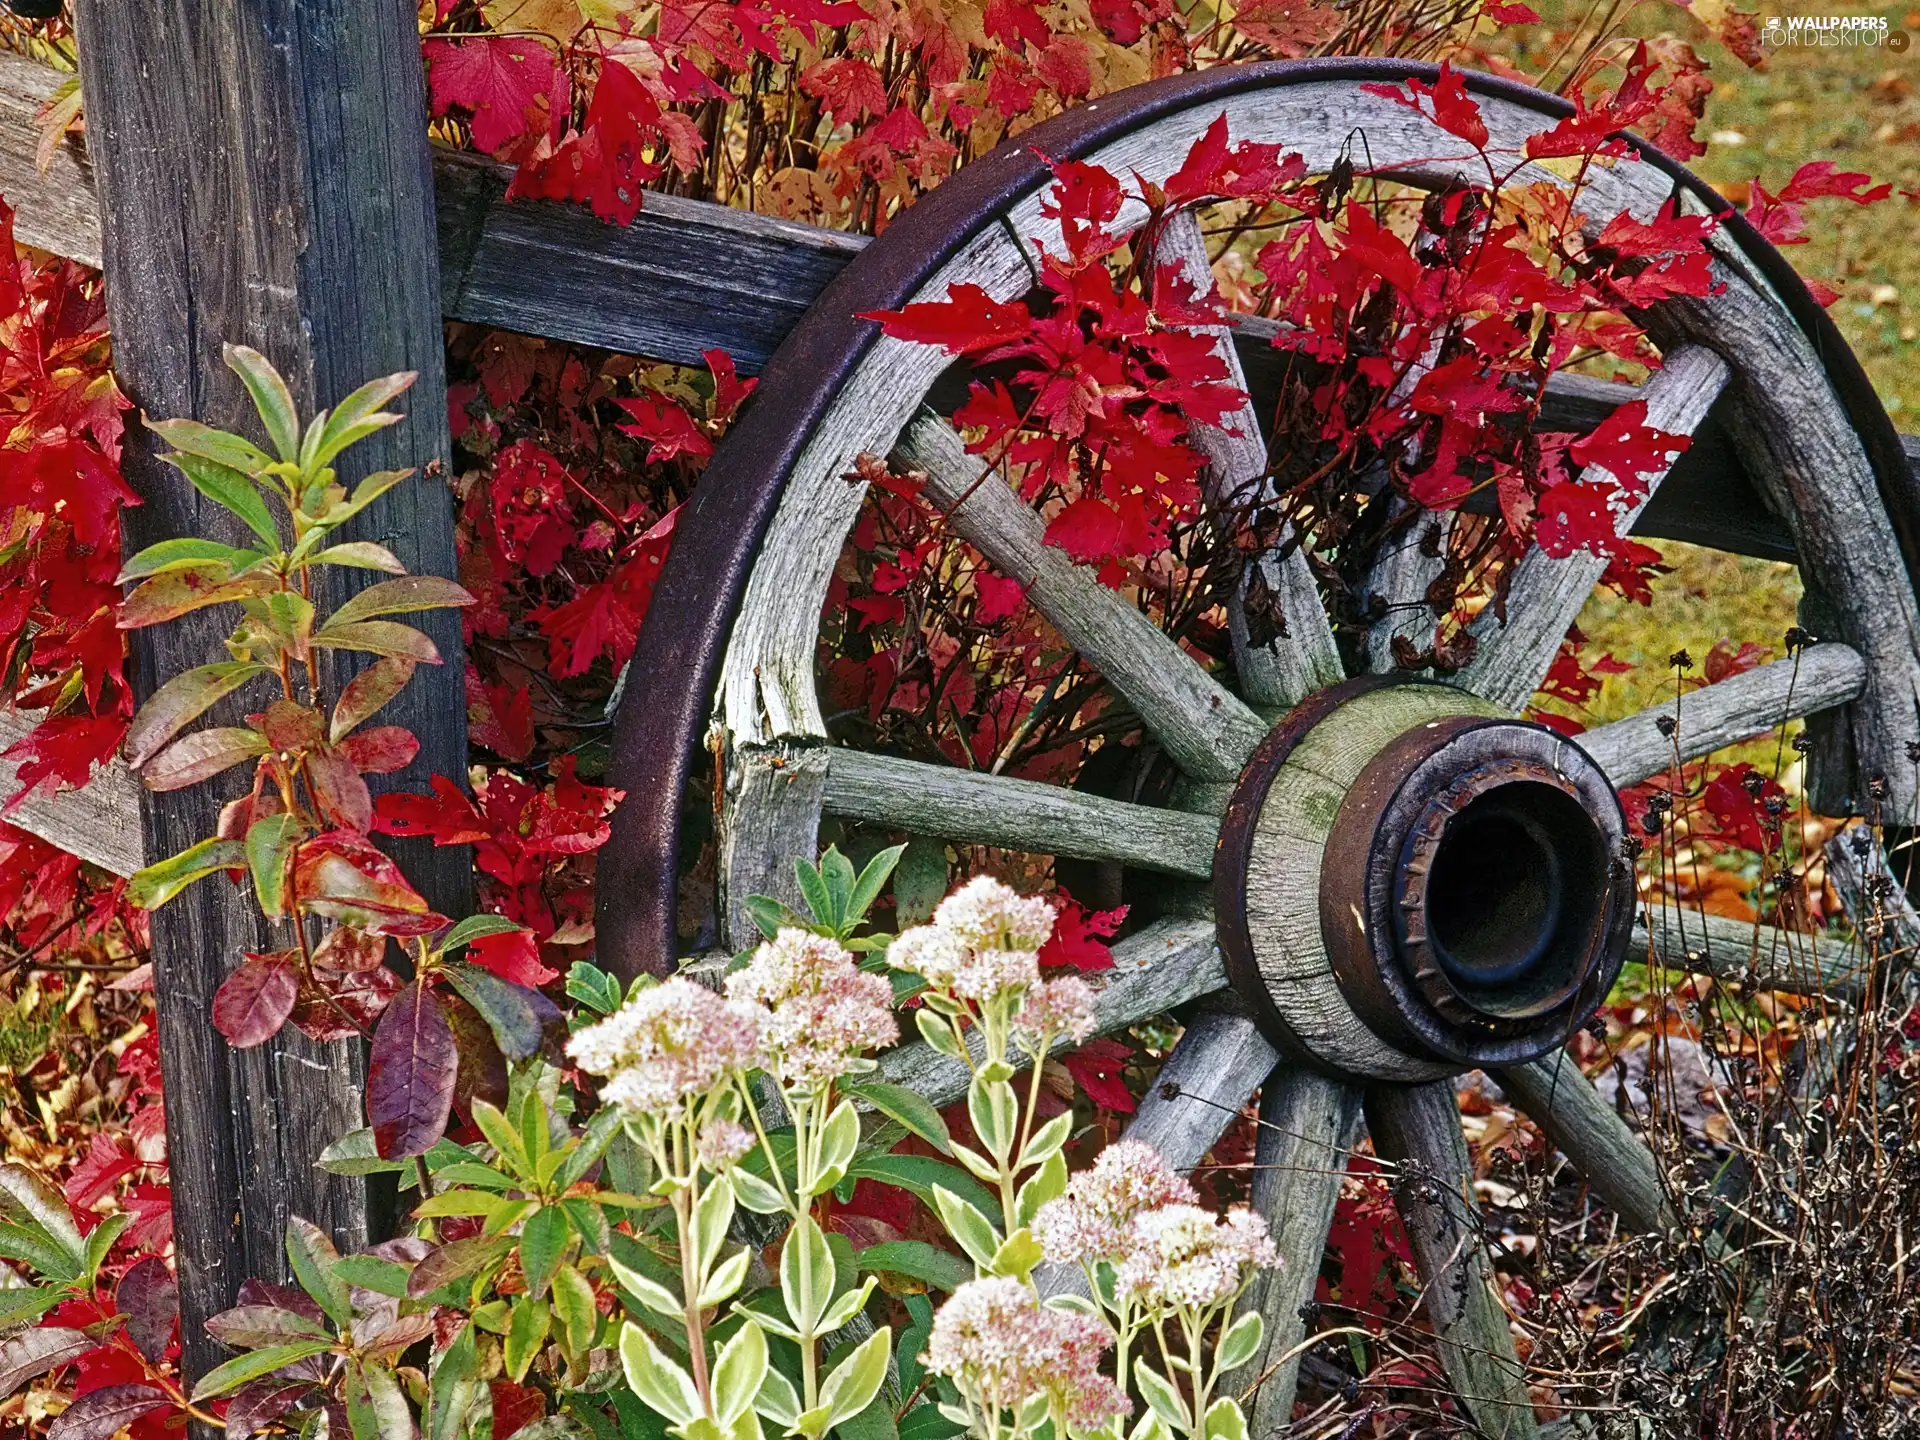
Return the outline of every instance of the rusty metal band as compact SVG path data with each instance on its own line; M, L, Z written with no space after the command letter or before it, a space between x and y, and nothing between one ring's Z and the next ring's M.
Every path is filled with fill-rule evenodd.
M722 653L758 549L801 448L879 333L857 313L901 306L972 238L1049 177L1042 153L1058 160L1074 159L1165 116L1246 92L1305 83L1433 81L1436 67L1388 59L1327 59L1232 66L1156 80L1067 112L1011 139L910 207L829 285L763 370L758 393L715 456L686 506L631 662L633 676L615 720L610 782L627 791L598 860L597 919L600 961L625 976L674 966L680 824L694 757L705 731ZM1920 484L1908 469L1900 439L1858 361L1793 268L1711 188L1644 142L1624 134L1619 139L1714 212L1811 340L1868 455L1911 576L1920 590ZM1514 103L1555 121L1575 113L1566 100L1514 82L1468 72L1462 76L1470 92Z
M1230 986L1248 1004L1261 1028L1291 1061L1332 1076L1341 1076L1310 1050L1280 1012L1261 973L1247 925L1248 876L1258 820L1272 782L1291 755L1317 725L1355 698L1394 685L1411 683L1419 677L1396 673L1357 677L1312 694L1288 711L1255 749L1237 781L1222 820L1212 873L1216 932Z

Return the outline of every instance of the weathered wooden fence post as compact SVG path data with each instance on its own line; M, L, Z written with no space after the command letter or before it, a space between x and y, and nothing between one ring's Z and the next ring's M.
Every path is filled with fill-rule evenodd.
M411 368L421 377L403 403L412 418L348 454L355 471L445 461L448 445L437 251L416 8L402 0L76 0L89 155L97 175L111 321L120 383L141 411L252 430L242 388L220 361L223 340L253 344L283 369L304 409L332 403L368 377ZM291 1030L259 1049L232 1052L209 1024L210 995L244 950L270 949L274 939L240 892L218 880L197 886L154 916L153 937L187 1364L196 1373L217 1357L200 1321L228 1303L245 1275L279 1276L285 1216L302 1212L348 1244L364 1239L369 1221L366 1185L315 1171L317 1151L362 1120L360 1045L317 1046ZM428 771L464 775L467 741L458 617L445 611L425 618L447 664L423 669L390 718L420 734L423 752L402 781L417 785ZM126 474L146 500L126 521L129 549L175 534L240 539L227 517L152 458L151 442L136 426L128 444ZM358 522L358 534L388 543L414 571L452 575L454 561L449 493L434 475L397 489ZM134 635L138 680L144 694L169 675L216 657L227 614L218 611ZM141 805L147 859L169 855L211 832L223 792L216 784ZM464 914L472 887L466 851L409 853L403 861L438 909Z

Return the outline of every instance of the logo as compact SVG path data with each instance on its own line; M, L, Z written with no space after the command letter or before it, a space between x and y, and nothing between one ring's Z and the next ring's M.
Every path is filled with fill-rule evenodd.
M1825 47L1883 48L1896 53L1906 51L1911 41L1906 30L1894 29L1886 18L1868 15L1841 15L1813 16L1793 15L1765 18L1759 39L1763 49L1794 47Z

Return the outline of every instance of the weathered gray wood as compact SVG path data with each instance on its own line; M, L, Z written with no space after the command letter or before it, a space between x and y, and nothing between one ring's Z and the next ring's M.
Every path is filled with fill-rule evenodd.
M1124 1136L1154 1146L1176 1171L1191 1172L1238 1116L1277 1062L1279 1053L1251 1019L1225 996L1220 1007L1209 1006L1193 1017L1161 1067L1154 1085L1143 1098Z
M1210 817L1118 801L1058 786L836 747L828 752L823 808L829 814L876 822L899 830L971 844L986 844L1038 854L1113 861L1126 865L1201 878L1210 876L1219 824Z
M1368 578L1368 593L1388 606L1386 613L1369 627L1366 639L1367 670L1374 674L1389 674L1398 668L1392 647L1396 638L1404 637L1419 650L1432 645L1436 618L1427 599L1429 589L1444 571L1446 545L1454 516L1441 511L1418 517L1396 533L1377 553ZM1411 502L1396 500L1396 514L1404 515Z
M1364 1110L1377 1153L1402 1169L1395 1196L1423 1284L1422 1305L1435 1330L1441 1358L1451 1384L1482 1434L1497 1440L1536 1436L1538 1428L1506 1313L1494 1293L1471 1180L1470 1160L1450 1082L1409 1087L1381 1086L1368 1090Z
M118 759L100 770L85 788L50 794L42 790L0 815L4 822L39 837L117 876L129 876L143 864L139 823L139 784ZM0 753L27 735L44 712L0 712ZM18 787L17 764L0 758L0 797L10 797Z
M1729 391L1727 416L1736 448L1758 489L1792 530L1803 575L1832 605L1838 633L1866 662L1866 688L1848 709L1844 727L1815 727L1816 746L1809 758L1809 789L1816 810L1835 811L1847 797L1860 801L1871 778L1882 777L1889 783L1880 818L1905 825L1920 820L1920 769L1907 753L1920 734L1920 608L1866 451L1835 397L1811 340L1775 300L1743 280L1735 264L1715 266L1725 290L1705 300L1675 300L1649 315L1649 325L1664 344L1676 336L1714 347L1740 364L1739 380Z
M1000 573L1027 586L1027 598L1131 705L1180 768L1198 780L1233 780L1266 730L1266 724L1133 606L1058 549L1044 544L1044 522L995 474L981 481L982 462L966 453L961 438L946 421L925 414L908 426L895 450L900 459L927 474L926 495L948 513L951 528L981 551Z
M433 203L416 14L409 0L283 0L241 7L204 0L75 0L115 360L123 390L141 411L253 430L242 387L220 361L223 340L254 345L281 367L304 411L332 403L372 376L410 369L421 377L404 403L410 419L347 453L343 483L374 469L446 462L448 445ZM316 1172L318 1151L361 1121L358 1044L313 1045L291 1029L257 1049L232 1051L207 1021L211 993L245 950L270 950L290 937L260 919L242 892L215 880L195 887L153 916L153 941L187 1368L197 1373L220 1355L201 1321L229 1303L243 1276L283 1276L285 1217L301 1212L348 1244L364 1242L370 1226L364 1181ZM427 668L382 717L421 735L421 757L395 782L418 786L429 773L463 776L467 760L459 617L439 611L425 623L449 664ZM131 549L178 534L240 540L239 526L153 457L152 440L135 426L126 443L125 474L146 500L124 522ZM415 572L455 573L449 490L430 477L398 488L354 524L358 536L385 540ZM209 612L134 634L135 672L143 695L164 679L219 655L230 613ZM247 783L240 774L142 806L146 856L167 856L213 832L219 804ZM436 908L464 915L472 892L469 854L412 847L405 863Z
M1662 1233L1678 1223L1652 1154L1612 1106L1602 1098L1566 1051L1557 1051L1533 1062L1492 1072L1509 1098L1539 1125L1553 1143L1631 1230Z
M1644 913L1636 918L1628 955L1673 971L1706 974L1755 989L1852 1000L1862 992L1870 966L1869 956L1860 949L1826 937L1704 913L1672 905L1660 905L1649 919Z
M36 154L38 139L37 114L71 77L19 55L0 52L0 194L16 212L15 233L20 241L97 268L100 263L100 221L95 199L92 173L80 148L71 144L58 147L47 170L41 171Z
M1252 1436L1268 1437L1284 1432L1291 1417L1301 1357L1293 1353L1308 1336L1302 1309L1312 1299L1340 1187L1361 1128L1361 1092L1357 1087L1282 1063L1273 1069L1262 1088L1252 1193L1252 1206L1267 1222L1282 1263L1260 1273L1241 1300L1241 1310L1258 1310L1264 1317L1263 1343L1252 1359L1228 1378L1229 1391L1242 1395Z
M1796 655L1687 693L1682 700L1664 702L1579 735L1576 742L1591 755L1618 788L1635 785L1675 765L1765 732L1793 719L1845 704L1861 693L1867 681L1865 660L1848 645L1831 642L1808 646ZM1677 727L1672 737L1660 732L1662 719L1674 720Z
M796 858L813 859L818 848L817 820L829 761L825 746L778 741L765 745L736 745L727 750L726 798L717 817L719 906L723 942L732 954L757 942L760 933L743 906L752 895L768 895L803 909L795 868Z
M1481 612L1468 629L1479 649L1454 680L1499 706L1516 712L1525 706L1542 682L1565 636L1606 568L1606 559L1583 550L1559 559L1536 547L1521 558L1508 591L1504 623L1491 606ZM1676 346L1644 389L1647 425L1669 433L1690 436L1700 425L1729 380L1729 366L1718 354L1699 345ZM1646 503L1643 499L1616 517L1616 530L1624 534ZM1584 478L1595 484L1614 478L1596 466ZM1664 478L1665 470L1644 480L1650 496Z
M1114 968L1086 977L1096 989L1096 1032L1105 1034L1175 1008L1224 986L1226 979L1210 918L1161 920L1113 946ZM946 1105L965 1094L969 1071L961 1061L940 1055L917 1039L880 1054L878 1078L917 1090L938 1105Z
M1243 572L1226 608L1240 693L1253 707L1282 712L1317 690L1346 678L1316 582L1304 552L1289 544L1292 527L1286 527L1273 551L1255 558ZM1210 501L1231 511L1266 497L1267 448L1258 404L1250 397L1225 427L1195 425L1195 439L1210 463L1206 484ZM1208 248L1195 210L1178 211L1163 227L1155 242L1155 259L1162 275L1170 271L1203 296L1215 292ZM1284 630L1262 646L1252 642L1247 615L1247 595L1257 572L1279 612ZM1243 392L1250 392L1230 328L1205 327L1227 372L1227 381Z

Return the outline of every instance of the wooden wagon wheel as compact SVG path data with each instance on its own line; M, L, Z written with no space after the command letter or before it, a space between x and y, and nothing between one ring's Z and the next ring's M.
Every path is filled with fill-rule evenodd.
M1651 425L1688 434L1719 404L1754 483L1791 530L1808 590L1830 606L1838 637L1688 697L1675 733L1669 704L1566 740L1510 717L1532 696L1602 569L1596 558L1528 555L1515 575L1505 627L1483 615L1474 661L1448 683L1346 675L1302 557L1261 561L1284 600L1289 632L1260 647L1237 625L1232 688L1205 670L1126 601L1042 543L1042 522L1005 485L981 485L955 431L922 404L946 360L937 351L881 337L855 313L941 297L959 280L1011 299L1032 283L1030 242L1055 232L1038 203L1050 177L1036 151L1162 182L1222 112L1234 139L1278 143L1322 174L1358 134L1376 168L1417 183L1475 182L1478 162L1425 119L1359 87L1432 72L1395 63L1345 61L1254 66L1171 79L1089 105L1023 135L917 204L832 285L768 367L756 404L721 449L688 509L641 639L617 733L615 780L630 792L601 865L601 955L629 971L670 967L681 798L696 748L714 742L724 779L718 852L725 895L777 889L794 854L811 853L822 814L945 839L1104 862L1211 882L1212 913L1162 918L1121 942L1099 1006L1107 1030L1199 1001L1131 1131L1191 1168L1257 1090L1263 1119L1255 1196L1291 1261L1265 1280L1266 1350L1247 1370L1258 1376L1297 1344L1345 1158L1364 1116L1379 1152L1430 1177L1428 1200L1407 1218L1444 1364L1482 1431L1505 1437L1535 1430L1522 1370L1467 1219L1472 1197L1450 1078L1486 1067L1632 1228L1661 1228L1672 1219L1652 1155L1559 1049L1609 988L1628 949L1782 988L1818 990L1846 961L1782 931L1756 949L1748 927L1639 928L1616 788L1793 718L1822 712L1823 776L1875 777L1888 819L1915 816L1916 637L1910 485L1892 428L1823 314L1777 256L1737 221L1714 237L1719 295L1665 304L1649 321L1666 361L1645 391ZM1129 704L1188 780L1186 808L1160 808L830 746L813 682L819 611L864 488L844 479L863 453L893 454L921 470L952 531L1026 586L1030 601ZM1721 209L1710 191L1640 146L1587 180L1590 214ZM1493 149L1514 151L1568 111L1556 98L1474 76ZM962 1067L910 1045L884 1057L886 1074L945 1102L962 1093ZM1257 415L1205 439L1218 477L1257 476L1266 462ZM1285 1425L1296 1364L1279 1363L1258 1395L1255 1434ZM1374 588L1391 600L1421 593L1427 578L1410 552L1381 561ZM1196 226L1173 224L1162 243L1204 267ZM1367 647L1382 670L1386 633Z

